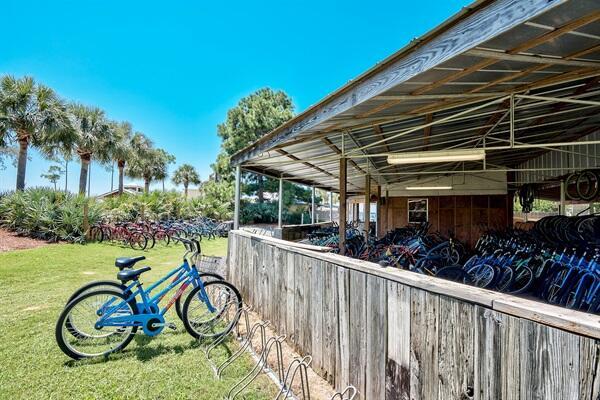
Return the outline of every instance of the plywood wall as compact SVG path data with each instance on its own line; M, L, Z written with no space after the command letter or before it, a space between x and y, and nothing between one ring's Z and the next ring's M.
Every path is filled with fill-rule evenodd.
M461 241L471 246L475 244L482 233L489 229L501 229L511 225L512 221L512 202L509 195L481 195L479 196L447 196L427 197L429 205L429 221L432 225L431 230L447 235L451 232ZM381 236L391 229L406 226L408 222L408 197L390 197L386 200L382 199L380 205L379 230L378 234Z

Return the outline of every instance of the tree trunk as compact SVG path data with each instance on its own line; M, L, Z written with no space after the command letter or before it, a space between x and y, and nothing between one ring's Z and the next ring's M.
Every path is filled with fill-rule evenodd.
M112 162L111 165L111 193L114 189L114 162Z
M25 180L27 161L27 157L29 140L29 136L24 136L19 137L19 151L18 160L17 173L16 190L20 191L24 190L25 186Z
M65 193L69 192L68 191L68 165L69 161L67 160L65 160Z
M79 184L79 194L81 195L85 195L86 193L87 181L88 176L88 172L91 156L88 154L80 155L81 165Z
M124 190L124 173L125 161L123 160L119 160L118 162L119 178L118 187L118 191L119 195L122 195Z
M261 205L264 201L264 184L263 177L262 175L258 175L257 178L258 194L257 192L258 197L258 201Z
M165 180L163 177L162 182L162 192L165 192Z
M57 185L56 181L53 181L54 187L54 191L57 191Z
M184 184L184 193L186 200L188 196L188 184Z
M148 193L150 188L150 179L146 178L144 178L144 187L145 193Z

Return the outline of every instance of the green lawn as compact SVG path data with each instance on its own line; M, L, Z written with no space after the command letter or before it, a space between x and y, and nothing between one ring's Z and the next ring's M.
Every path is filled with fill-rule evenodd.
M175 331L167 330L153 339L140 335L122 352L106 359L73 362L59 350L54 337L55 322L68 296L79 286L89 281L99 279L114 279L117 269L113 266L115 256L140 254L135 251L115 245L101 244L78 245L60 244L28 250L14 251L0 254L0 399L122 399L129 398L160 399L222 399L229 389L251 366L249 357L229 369L222 380L215 379L201 345L190 337L174 312L170 311L167 320L176 322L179 329ZM159 277L180 261L183 247L170 245L142 252L148 259L140 264L153 266L153 270L143 276L143 282L150 282ZM273 398L273 386L264 378L254 385L243 398L250 399ZM203 253L209 255L225 255L227 243L225 238L203 242ZM221 348L217 358L223 361L227 349ZM235 343L229 342L229 348L235 348Z

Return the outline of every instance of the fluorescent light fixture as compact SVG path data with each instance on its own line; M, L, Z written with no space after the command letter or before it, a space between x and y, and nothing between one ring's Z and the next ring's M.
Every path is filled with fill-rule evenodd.
M459 161L470 161L485 160L485 149L457 149L459 150L435 151L413 152L388 154L388 158L387 160L389 164L408 164L431 163L435 163Z
M405 187L405 190L452 190L453 186L407 186L409 187Z

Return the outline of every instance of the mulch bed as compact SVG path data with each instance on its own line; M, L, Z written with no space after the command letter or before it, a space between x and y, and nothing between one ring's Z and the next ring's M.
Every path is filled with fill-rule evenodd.
M19 236L12 232L0 228L0 252L4 252L13 250L34 248L44 246L50 244L43 240L35 239Z

